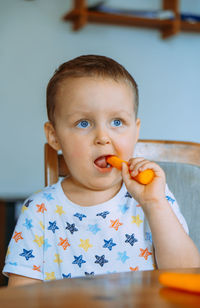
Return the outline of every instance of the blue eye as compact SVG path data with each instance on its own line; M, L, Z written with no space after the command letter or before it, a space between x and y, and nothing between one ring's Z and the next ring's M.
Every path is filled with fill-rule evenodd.
M77 127L82 128L86 128L90 126L90 124L87 120L84 120L80 121L77 125Z
M120 119L116 119L111 122L111 126L116 127L121 127L122 125L122 121Z

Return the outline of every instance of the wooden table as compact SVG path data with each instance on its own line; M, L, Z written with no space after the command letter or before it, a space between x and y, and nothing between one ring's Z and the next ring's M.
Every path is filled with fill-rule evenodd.
M105 275L88 278L70 279L66 279L21 287L9 288L4 287L0 289L0 307L4 307L8 308L13 307L28 308L58 307L83 308L117 308L121 307L128 308L174 308L182 307L187 308L200 307L200 295L177 291L163 287L158 283L158 278L161 271L155 270L156 271L135 272ZM193 272L200 273L200 269L188 270L184 270L184 272Z

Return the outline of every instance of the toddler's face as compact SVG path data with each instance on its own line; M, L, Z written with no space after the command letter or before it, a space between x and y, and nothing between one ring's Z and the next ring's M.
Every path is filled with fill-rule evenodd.
M83 78L74 78L63 82L58 92L57 96L55 112L55 136L58 144L57 149L61 149L62 151L73 181L75 183L93 190L102 190L111 187L120 183L121 179L120 171L116 169L107 167L105 161L106 155L116 155L127 161L133 154L134 146L137 141L140 123L139 119L135 120L134 103L134 94L132 88L124 82L117 82L111 79L93 78L85 77Z

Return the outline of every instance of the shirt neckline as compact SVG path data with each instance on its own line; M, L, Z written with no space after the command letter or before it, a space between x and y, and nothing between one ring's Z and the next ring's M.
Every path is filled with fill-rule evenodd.
M110 207L111 209L111 205L114 204L116 205L118 203L120 204L122 202L122 198L124 198L126 194L127 190L124 183L123 183L121 188L117 194L111 199L105 202L89 206L82 206L75 203L70 200L64 192L61 184L62 180L59 180L56 185L58 196L57 196L60 201L68 206L70 205L71 208L76 209L83 212L89 212L87 211L94 212L103 211L104 209L109 210Z

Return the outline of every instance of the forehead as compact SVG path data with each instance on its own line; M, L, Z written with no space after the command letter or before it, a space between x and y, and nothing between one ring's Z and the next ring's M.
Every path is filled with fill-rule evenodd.
M130 84L123 81L114 81L116 80L101 78L82 77L80 78L71 78L63 82L56 95L54 115L54 125L59 122L66 123L69 121L74 121L79 118L91 118L101 120L115 117L119 118L124 117L131 119L131 121L137 119L137 109L135 113L135 94Z
M118 80L114 80L110 78L94 77L77 77L73 78L68 78L64 80L60 83L57 91L56 100L56 108L59 109L64 105L67 107L77 106L92 103L97 102L100 104L107 100L108 105L113 101L123 104L127 101L131 101L131 107L135 108L134 107L135 101L135 90L130 82L123 79Z

